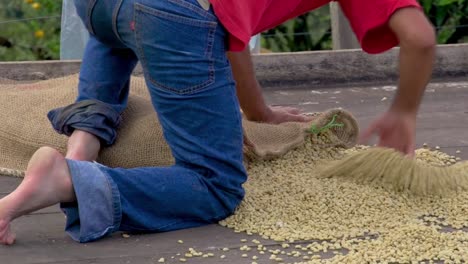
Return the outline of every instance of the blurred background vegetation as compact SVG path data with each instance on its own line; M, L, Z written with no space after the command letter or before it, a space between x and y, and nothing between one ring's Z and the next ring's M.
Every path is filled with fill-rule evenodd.
M262 36L262 48L270 50L275 52L280 51L299 51L310 50L331 49L332 45L331 36L331 29L329 7L325 6L315 11L308 13L266 32ZM425 12L437 30L438 44L468 43L468 0L419 0Z
M0 61L41 60L59 59L60 49L60 29L62 0L10 0L0 2ZM315 11L298 17L262 34L261 43L263 51L284 52L331 49L332 45L330 18L328 5ZM468 0L419 0L425 11L437 29L439 44L458 43L468 43Z
M0 61L23 60L45 60L58 59L60 51L60 18L62 1L52 0L12 0L4 1L0 1Z

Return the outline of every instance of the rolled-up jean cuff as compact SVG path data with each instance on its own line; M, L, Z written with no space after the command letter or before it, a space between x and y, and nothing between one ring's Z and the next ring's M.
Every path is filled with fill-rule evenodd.
M67 217L65 230L73 240L83 243L99 239L112 233L119 230L122 216L120 194L116 185L110 177L99 168L103 166L97 163L83 161L67 160L71 175L76 197L76 202L70 203L61 203L60 207Z
M70 136L75 129L86 131L98 137L103 144L108 146L114 144L116 137L116 128L120 125L121 119L120 113L116 111L109 105L103 102L96 100L83 100L67 106L54 109L50 111L47 116L53 127L58 133Z

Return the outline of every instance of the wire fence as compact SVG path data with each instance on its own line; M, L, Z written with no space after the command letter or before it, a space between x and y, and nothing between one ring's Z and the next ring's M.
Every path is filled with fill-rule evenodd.
M444 29L455 29L468 28L468 24L463 24L465 25L448 26L436 27L434 28L438 31ZM286 34L289 36L307 36L312 35L314 34L313 30L312 32L302 32L288 33L283 33ZM274 33L263 33L261 34L262 38L269 38L276 37L278 36ZM326 31L325 34L330 34L333 32L330 30L328 31Z
M0 21L0 24L7 24L37 20L57 19L61 18L61 15L54 15L50 16L46 16L36 17L17 19L8 20ZM464 25L448 26L436 27L436 30L449 29L455 29L468 28L468 24L462 24ZM283 33L288 35L289 36L307 36L312 35L315 33L313 32L296 32L292 33ZM262 38L270 38L278 36L275 34L263 33L261 34ZM331 34L331 30L330 30L325 33L327 34Z
M38 29L34 32L33 39L28 41L26 45L18 41L14 40L13 36L8 35L13 34L17 37L17 33L12 33L12 30L3 31L1 28L5 28L14 27L14 23L27 23L33 21L49 21L57 20L57 22L53 22L53 28L55 28L52 39L57 47L63 46L67 47L67 43L63 42L63 36L60 36L60 24L61 14L54 15L20 18L14 19L0 20L0 33L3 32L0 36L0 60L16 60L20 58L31 60L42 60L57 59L64 55L48 47L43 44L37 44L36 39L43 39L44 31ZM267 52L271 52L317 50L323 50L332 49L333 40L332 35L331 24L328 28L321 28L323 30L303 32L280 32L280 30L268 31L258 35L263 39L262 42L258 39L256 43L256 52L259 53L261 48ZM438 40L442 43L468 43L468 24L436 27L441 36L446 36L447 30L451 34L456 31L455 38L451 39ZM4 49L14 47L18 48L13 52L8 52ZM47 38L46 41L51 42L51 38ZM75 48L76 52L82 50ZM324 33L323 29L327 29Z
M0 21L0 24L5 24L14 23L30 21L37 20L41 20L54 19L61 18L61 15L55 15L53 16L46 16L36 17L28 18L16 19Z

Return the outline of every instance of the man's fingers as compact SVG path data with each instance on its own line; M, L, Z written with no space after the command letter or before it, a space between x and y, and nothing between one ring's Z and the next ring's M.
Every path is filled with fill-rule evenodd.
M300 115L303 119L304 122L310 122L314 120L315 118L315 117L307 115Z
M313 117L297 114L288 114L287 117L287 121L292 122L308 122L313 120Z
M412 141L410 141L409 144L406 145L405 152L406 155L412 158L415 156L415 143Z
M293 114L300 114L301 112L301 110L296 108L290 107L289 106L286 110L288 113Z
M6 239L6 243L4 244L9 245L13 245L16 239L16 235L12 233L9 233L7 238Z
M373 122L363 133L362 132L359 139L359 143L362 144L367 142L370 138L376 131L378 126L378 124L377 122ZM380 141L379 144L380 146Z
M297 108L293 107L283 106L275 106L271 109L278 111L282 111L291 114L296 115L301 113L301 110Z

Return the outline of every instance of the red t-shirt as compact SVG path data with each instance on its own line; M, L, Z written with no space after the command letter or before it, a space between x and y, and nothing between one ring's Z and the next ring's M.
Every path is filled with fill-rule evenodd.
M210 0L216 14L220 21L230 34L229 39L229 51L240 51L244 50L250 39L254 35L269 29L273 28L286 21L324 5L332 0ZM405 7L414 7L421 8L416 0L339 0L340 5L360 43L363 50L369 53L380 53L396 46L399 42L396 36L390 29L387 22L393 13L399 9Z

